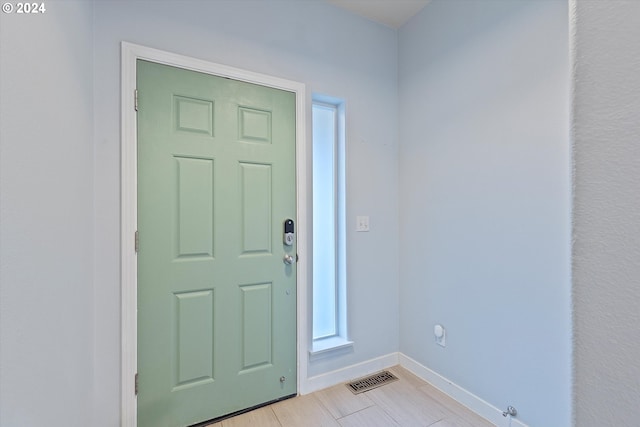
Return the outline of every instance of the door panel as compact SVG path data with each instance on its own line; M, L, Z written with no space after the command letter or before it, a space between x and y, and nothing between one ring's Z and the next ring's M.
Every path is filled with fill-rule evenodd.
M272 245L271 238L273 231L271 227L271 209L272 192L271 165L240 163L240 188L242 200L241 214L242 218L242 255L255 254L270 254Z
M177 221L176 226L177 258L191 258L198 257L213 258L213 159L176 157L176 181L174 185L177 189Z
M272 292L272 283L264 283L266 284L248 285L240 286L242 293L242 317L243 341L243 365L241 371L246 371L251 369L266 368L271 366L272 358L272 314L271 310Z
M138 257L138 426L187 426L296 393L296 298L295 267L283 264L284 254L295 254L295 247L282 244L283 220L295 217L295 94L288 92L144 61L137 61L137 84L139 95L138 128L138 226L140 238Z
M213 311L214 307L213 290L208 290L176 293L174 310L176 345L174 357L176 362L175 367L176 376L174 389L187 386L212 382L214 369L213 356Z

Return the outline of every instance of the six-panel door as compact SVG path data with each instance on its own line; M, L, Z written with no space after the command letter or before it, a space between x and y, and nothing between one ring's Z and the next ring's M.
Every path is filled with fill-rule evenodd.
M283 263L284 254L295 255L295 247L282 244L283 221L295 217L295 95L289 92L139 60L137 65L138 111L138 225L140 240L138 259L138 426L187 426L296 393L296 299L295 266Z

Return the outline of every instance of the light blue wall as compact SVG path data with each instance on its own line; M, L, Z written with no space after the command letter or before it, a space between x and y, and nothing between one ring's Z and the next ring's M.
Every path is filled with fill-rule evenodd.
M158 2L48 2L44 16L1 15L2 158L0 298L0 426L71 425L116 426L120 420L120 44L123 40L303 82L311 91L346 99L349 134L347 192L347 212L354 225L349 227L350 337L357 343L353 352L312 364L309 376L395 352L398 348L397 173L397 33L321 2L274 1ZM371 215L372 232L355 234L355 215Z
M395 352L398 348L398 323L397 120L397 34L390 29L362 19L322 2L303 1L119 2L101 1L95 3L95 136L96 141L95 188L96 218L96 353L100 355L100 363L96 364L96 391L100 425L115 425L119 413L120 321L119 259L120 161L120 41L125 41L307 83L310 91L341 98L347 103L347 203L349 267L349 336L355 343L353 352L333 358L316 361L310 367L309 376L318 374ZM370 215L371 233L355 233L355 215Z
M400 351L502 410L511 404L519 410L519 419L533 426L570 426L571 364L570 267L571 189L568 14L566 1L434 1L399 31L400 164ZM447 330L446 349L434 344L433 325L441 322Z
M25 15L0 13L0 426L92 426L94 353L93 348L93 122L92 27L93 7L91 2L47 2L45 15Z

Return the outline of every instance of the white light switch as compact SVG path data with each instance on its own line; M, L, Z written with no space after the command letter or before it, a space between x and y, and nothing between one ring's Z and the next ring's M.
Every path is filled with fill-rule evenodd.
M359 232L368 232L369 230L369 216L357 216L357 220L356 231Z

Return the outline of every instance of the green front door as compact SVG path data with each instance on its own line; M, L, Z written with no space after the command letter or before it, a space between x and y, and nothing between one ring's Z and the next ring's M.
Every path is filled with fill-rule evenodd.
M295 95L290 92L139 60L137 64L138 122L138 426L170 427L191 425L296 393L296 266L282 261L286 254L295 257L295 245L283 244L283 222L295 218Z

